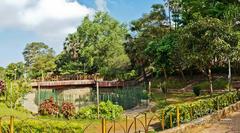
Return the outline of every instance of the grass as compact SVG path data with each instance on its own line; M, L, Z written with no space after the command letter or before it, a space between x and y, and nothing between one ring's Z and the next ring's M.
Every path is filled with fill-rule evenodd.
M228 81L222 78L220 78L213 81L213 89L217 90L222 89L228 88L227 87ZM209 86L209 81L205 81L198 83L193 86L195 86L199 87L201 89L208 89L210 85Z
M210 95L208 94L202 95L197 97L194 93L190 92L187 92L183 93L175 93L167 94L167 97L165 101L165 95L162 93L153 93L152 97L154 102L156 102L156 109L162 108L168 105L173 104L180 104L180 103L196 101L196 100L210 98ZM213 93L212 96L220 95L219 94L219 93Z
M160 87L160 83L166 82L165 83L165 85L167 89L180 89L184 87L188 84L186 81L174 79L170 79L165 81L161 81L160 79L156 79L152 81L152 88L159 88Z
M31 113L28 112L21 107L17 107L17 109L11 109L7 107L4 103L0 103L0 117L9 116L14 116L21 119L25 119L30 117L32 116Z

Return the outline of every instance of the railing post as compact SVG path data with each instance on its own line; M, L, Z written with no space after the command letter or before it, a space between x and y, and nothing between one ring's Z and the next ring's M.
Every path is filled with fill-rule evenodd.
M162 123L161 121L162 130L164 130L165 122L164 113L164 109L162 112Z
M147 113L145 113L145 133L148 133L148 129L147 118Z
M179 106L177 106L177 126L180 127L180 119Z
M105 118L102 118L102 133L106 133L106 122Z
M126 126L125 124L126 128L126 133L128 129L128 116L126 114Z
M191 122L193 119L193 110L191 105L190 107L190 112Z
M10 133L14 133L14 126L13 121L14 123L14 117L12 115L10 118Z
M115 133L116 131L116 121L114 119L114 126L113 124L114 132Z
M137 127L136 122L136 120L137 122L136 117L134 117L134 122L135 132L133 133L137 133Z
M0 133L2 133L2 118L0 118Z
M174 127L173 126L172 119L172 112L170 112L170 128Z

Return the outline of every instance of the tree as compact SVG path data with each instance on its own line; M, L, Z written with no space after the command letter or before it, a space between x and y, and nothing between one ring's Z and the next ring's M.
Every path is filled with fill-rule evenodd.
M2 67L0 67L0 80L5 78L5 69Z
M4 91L6 98L6 105L9 107L16 108L19 103L20 98L25 94L31 90L31 86L29 86L29 82L23 79L18 80L10 81L12 80L6 80L6 86Z
M9 79L10 80L15 80L19 79L23 77L25 73L25 69L24 64L23 62L20 62L16 63L12 63L8 65L5 71L5 78Z
M28 76L32 78L35 78L40 77L47 74L48 72L52 72L54 71L56 66L55 63L55 53L52 48L49 48L46 44L39 42L32 42L34 43L27 44L25 48L23 53L25 61L25 64L28 72Z
M180 72L183 79L185 80L185 77L183 71L185 69L188 67L188 64L186 60L186 55L185 55L187 48L186 50L186 46L179 43L180 35L181 32L177 31L166 34L162 39L152 41L146 50L147 53L152 55L154 59L153 61L153 65L157 68L162 68L164 71L165 78L167 78L167 74L166 70L171 71L171 70L174 71L176 70Z
M185 25L191 22L191 21L195 21L202 17L208 17L217 18L221 20L225 19L224 18L224 14L230 5L240 6L240 4L239 0L194 0L182 0L180 6L181 4L181 17Z
M240 18L240 7L234 5L230 5L226 11L224 13L224 20L227 25L228 29L228 32L232 34L236 34L234 30L235 26L237 25L236 23L238 19L239 16ZM230 88L231 82L231 61L233 60L233 56L236 56L236 52L232 52L238 49L234 48L233 50L233 48L229 51L228 56L228 66L229 70L228 79L228 87L229 91L231 87Z
M129 66L129 59L124 50L124 46L123 45L125 37L127 31L126 27L110 16L106 13L98 12L94 17L93 21L89 17L85 17L82 23L78 28L76 32L68 36L64 44L64 50L61 55L57 61L57 68L60 73L73 72L85 72L90 74L93 73L99 73L102 75L106 76L105 78L113 76L115 75L108 75L111 73L109 72L125 69Z
M213 91L212 84L212 74L211 70L213 66L218 64L219 62L227 59L231 47L235 47L237 45L237 41L236 36L234 36L230 33L227 30L227 28L223 22L218 19L214 18L202 18L195 22L193 22L184 27L181 38L181 42L179 43L186 44L189 52L188 55L188 61L193 65L197 67L204 75L208 76L208 79L210 83L210 93L214 92Z
M125 49L128 54L131 61L133 67L140 69L145 80L146 80L146 70L145 70L151 63L152 59L152 55L148 55L145 51L151 41L162 38L169 30L167 29L169 28L167 24L166 25L167 19L165 12L164 6L159 4L156 4L152 6L152 10L147 14L145 14L140 18L138 20L132 21L131 25L131 29L132 33L127 36L125 44Z

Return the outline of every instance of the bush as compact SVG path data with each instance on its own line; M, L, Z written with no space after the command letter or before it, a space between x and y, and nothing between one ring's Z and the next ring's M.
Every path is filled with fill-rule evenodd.
M200 96L201 91L201 87L197 86L193 86L193 91L196 96Z
M4 83L1 79L0 82L0 95L3 91L5 86L4 87Z
M64 116L64 117L68 119L72 118L75 114L75 108L73 104L74 103L70 103L67 102L63 103L62 102L61 112Z
M209 98L192 102L190 103L184 103L176 105L171 105L167 106L161 110L158 111L159 115L160 113L160 118L162 118L162 111L164 111L165 115L164 114L165 122L165 127L168 128L170 127L170 113L172 114L173 122L173 126L177 126L176 111L177 106L179 107L180 115L180 121L181 123L185 123L191 121L191 115L193 120L194 119L195 119L211 113L219 109L221 109L234 103L238 100L239 100L237 93L238 92L230 92L225 94L224 94L211 98Z
M56 121L52 120L36 120L32 119L22 120L16 120L18 119L14 120L14 132L19 133L83 133L83 128L86 127L82 125L77 122ZM8 133L9 125L9 123L7 122L3 122L2 125L2 133Z
M185 81L173 79L168 79L170 80L167 80L163 82L165 87L168 89L180 89L186 86L187 84L187 82ZM158 80L153 80L152 84L152 88L159 88L160 86L160 82L162 81Z
M99 114L101 118L104 118L110 120L114 120L120 118L123 112L123 108L122 107L118 105L114 105L112 102L108 101L106 102L101 102L99 105ZM95 105L89 105L91 106L87 106L80 109L77 114L76 118L83 119L97 119L97 106Z
M223 78L220 78L213 81L213 89L225 89L227 87L228 81ZM210 81L205 81L201 82L197 84L194 85L193 88L196 87L200 88L201 89L208 89L210 85L209 82Z
M46 100L42 103L40 104L39 113L39 114L44 115L58 115L59 113L59 108L57 104L53 102L55 101L54 100L52 96L51 98Z

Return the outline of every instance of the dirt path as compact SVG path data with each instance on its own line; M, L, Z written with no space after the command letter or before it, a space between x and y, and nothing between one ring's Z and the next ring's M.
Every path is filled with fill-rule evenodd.
M34 113L38 113L38 107L34 102L35 97L35 93L33 92L31 92L26 95L25 96L22 101L22 103L23 107L29 111Z
M219 122L207 125L204 129L197 129L196 132L201 133L240 133L240 110L236 112L235 111L232 115L231 113L231 116L221 120Z

